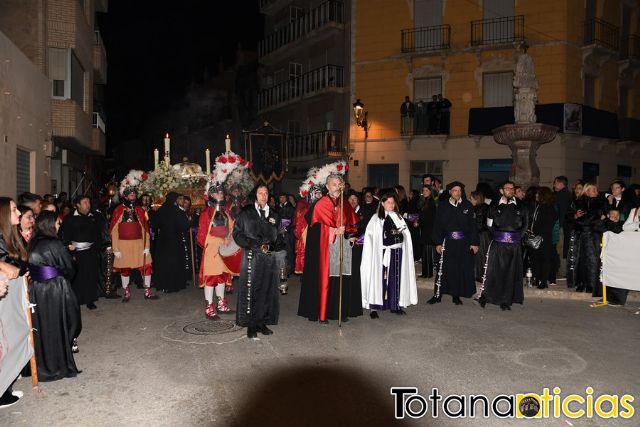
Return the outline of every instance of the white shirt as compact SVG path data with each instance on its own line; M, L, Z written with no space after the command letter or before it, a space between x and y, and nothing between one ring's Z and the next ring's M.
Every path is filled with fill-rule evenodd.
M516 199L515 197L511 198L507 203L507 199L503 196L502 196L499 202L499 206L501 204L517 204Z
M623 231L636 231L634 232L640 231L640 223L639 218L636 217L637 209L638 208L633 208L630 212L628 217L623 225Z
M451 198L449 198L449 202L452 206L456 207L460 205L462 203L462 199L459 199L456 203L455 199Z
M263 209L265 213L265 218L268 218L269 216L269 206L267 203ZM260 216L260 209L261 209L258 203L256 201L254 204L257 212Z

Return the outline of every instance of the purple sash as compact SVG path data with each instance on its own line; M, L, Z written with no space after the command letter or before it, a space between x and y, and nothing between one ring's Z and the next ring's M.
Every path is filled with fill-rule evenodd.
M493 231L493 240L499 242L504 243L515 244L519 244L521 241L521 233L519 232Z
M51 266L29 265L30 278L31 280L40 282L44 282L57 277L61 275L61 274L57 268Z
M289 227L292 221L291 219L287 219L283 218L280 222L280 227L281 229Z
M364 244L365 234L362 234L362 235L358 237L359 238L355 241L355 245L363 246L362 245Z
M419 214L407 214L406 219L406 220L411 222L415 222L419 220Z
M446 233L446 239L449 240L461 240L465 238L466 238L466 236L464 232L460 231L452 231L454 232L450 232Z

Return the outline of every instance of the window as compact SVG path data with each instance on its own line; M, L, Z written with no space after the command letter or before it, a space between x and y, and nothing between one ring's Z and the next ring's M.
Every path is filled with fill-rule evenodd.
M439 26L442 25L442 14L443 8L442 6L443 0L415 0L415 8L414 23L416 28Z
M82 66L76 56L72 51L71 54L71 98L79 105L85 110L84 94L85 78L85 72Z
M509 179L509 175L512 164L512 159L479 159L479 169L478 182L487 183L492 189L496 189L505 181Z
M67 49L49 48L49 77L52 82L52 96L56 98L69 98L70 94L70 88L68 78L69 56L69 50Z
M621 180L627 185L629 185L631 181L632 175L632 170L633 170L631 166L619 165L617 165L617 179Z
M21 149L17 149L16 154L16 194L18 195L30 191L30 174L31 170L30 166L30 152Z
M294 6L290 6L289 8L290 22L296 22L296 21L304 16L304 11L302 8Z
M597 178L599 177L599 164L595 163L583 162L583 172L582 176L583 180L588 181L592 181L597 182Z
M422 186L422 176L425 174L430 174L442 181L443 177L443 160L432 160L428 161L410 161L410 189L421 192Z
M595 78L591 76L585 75L584 78L584 104L588 106L595 107Z
M289 63L289 79L291 80L295 79L300 76L301 76L302 72L302 64L298 63L291 63L293 62Z
M502 72L500 73L485 73L483 76L483 107L498 107L513 106L513 72Z
M442 94L442 77L436 77L432 78L418 79L414 80L414 102L417 102L421 100L425 102L429 102L432 100L432 96L435 95Z

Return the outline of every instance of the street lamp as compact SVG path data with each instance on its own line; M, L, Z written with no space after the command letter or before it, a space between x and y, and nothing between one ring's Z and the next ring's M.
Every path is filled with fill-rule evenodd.
M368 127L367 118L368 112L364 111L364 102L363 104L359 98L353 105L354 116L356 125L363 128L365 133L365 140L368 136Z

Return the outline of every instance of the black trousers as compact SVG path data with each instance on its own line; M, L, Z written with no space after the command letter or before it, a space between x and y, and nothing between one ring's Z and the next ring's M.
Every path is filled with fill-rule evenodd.
M437 254L435 250L435 245L428 243L430 244L422 244L422 277L432 278L434 273L434 268L437 262Z

